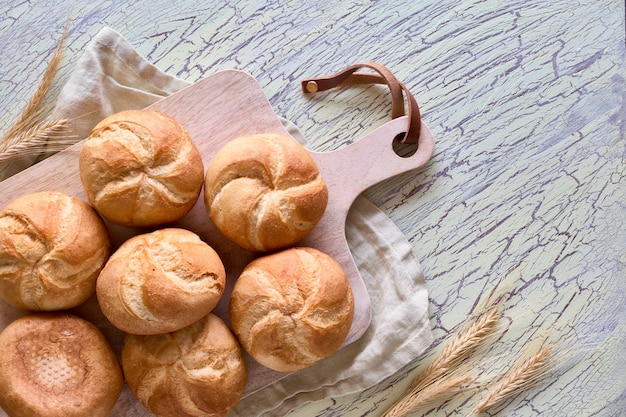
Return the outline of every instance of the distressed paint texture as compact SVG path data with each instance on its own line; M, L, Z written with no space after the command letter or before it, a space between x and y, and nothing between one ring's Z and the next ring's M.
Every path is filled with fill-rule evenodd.
M366 195L393 219L413 245L416 256L424 268L431 301L430 311L435 343L427 353L389 379L361 393L310 403L291 412L288 416L376 416L397 399L415 375L425 367L485 293L502 284L513 285L503 309L509 329L502 338L487 349L475 372L484 376L500 372L510 365L529 341L545 338L558 343L565 360L557 375L525 395L503 404L492 415L511 416L561 415L574 416L621 416L626 408L626 375L623 370L626 347L626 108L624 5L623 1L439 1L247 2L154 1L149 6L140 1L54 2L9 0L0 7L0 92L0 128L3 132L20 111L37 83L68 15L72 18L66 54L55 88L59 88L92 36L105 24L122 33L139 51L162 70L192 82L221 69L242 69L258 79L277 113L298 124L315 150L332 150L357 139L388 119L391 108L388 92L382 86L361 86L303 96L298 88L300 79L329 74L356 62L377 61L387 65L414 94L437 142L433 160L419 171L393 178L368 190ZM428 407L416 415L465 416L480 397L476 392Z

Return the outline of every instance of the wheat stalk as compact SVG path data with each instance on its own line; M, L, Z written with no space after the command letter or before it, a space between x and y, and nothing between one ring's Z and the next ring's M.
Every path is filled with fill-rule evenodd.
M402 417L415 412L422 407L435 401L446 397L450 397L464 390L468 383L472 382L472 376L466 375L446 379L436 384L431 385L422 390L417 391L413 391L409 394L404 396L389 409L382 417Z
M496 386L480 403L475 406L470 415L483 412L507 399L519 394L538 381L549 372L552 366L551 355L553 348L549 346L541 349L525 360L512 367L502 378Z
M413 380L404 396L390 407L382 417L399 417L414 411L422 405L426 403L425 398L434 397L440 397L446 394L450 396L456 394L459 390L452 390L453 386L459 388L473 379L468 375L457 377L450 376L454 371L458 370L459 366L485 339L491 335L497 324L500 313L499 307L495 306L483 314L476 316L465 324L451 341L444 348L440 355L423 371Z
M43 105L59 67L69 26L69 18L60 40L49 62L37 88L24 109L21 113L18 118L9 128L0 140L0 155L25 139L24 132L33 131L39 124L46 123L44 120L46 114L50 109Z

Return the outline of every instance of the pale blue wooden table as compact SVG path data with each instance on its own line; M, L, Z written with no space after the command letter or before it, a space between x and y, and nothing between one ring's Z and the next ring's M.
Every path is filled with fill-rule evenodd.
M314 149L327 150L356 139L388 120L390 101L386 90L378 87L348 89L311 100L300 93L298 80L333 72L353 63L375 60L388 66L419 100L424 120L435 134L436 150L432 160L421 170L386 181L365 194L395 222L413 245L415 255L423 267L430 298L429 312L435 342L426 353L388 379L360 394L322 400L293 410L288 416L377 416L399 397L413 377L440 351L445 340L469 314L481 294L512 274L517 278L505 312L510 328L505 339L491 347L489 360L481 364L486 374L507 367L528 341L546 336L576 348L575 360L557 377L506 403L497 416L626 416L626 90L624 2L620 0L592 1L377 1L207 2L189 1L7 1L0 6L0 130L4 131L21 111L37 84L68 16L72 17L65 56L54 88L59 89L89 41L105 25L121 33L139 52L165 72L193 82L222 69L242 69L258 79L276 112L300 126ZM414 414L434 416L465 416L476 401L469 393Z

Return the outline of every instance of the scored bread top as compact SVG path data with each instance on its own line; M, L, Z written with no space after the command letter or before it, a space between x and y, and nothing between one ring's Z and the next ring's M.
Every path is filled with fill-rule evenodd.
M50 311L67 309L79 305L95 293L95 282L110 253L110 243L108 231L105 224L92 207L80 199L60 192L42 191L21 196L7 205L0 213L0 295L15 308L33 311Z
M128 335L125 339L122 355L123 369L131 392L150 410L162 417L205 416L226 416L241 398L247 381L247 369L242 350L227 325L216 315L210 314L191 325L171 333L146 336Z
M314 248L298 247L257 258L246 267L236 282L231 296L229 312L232 327L245 350L260 364L277 371L286 372L305 368L331 355L341 347L351 327L354 311L354 299L348 279L339 264L326 254Z
M90 133L81 150L79 161L80 177L88 199L101 214L112 222L126 226L137 227L156 226L179 219L191 209L199 197L204 177L204 166L199 152L186 130L173 118L163 113L151 110L129 110L113 114L96 125Z
M219 150L207 168L204 195L206 210L218 229L229 239L246 249L254 251L269 251L293 245L307 235L322 217L328 203L328 190L315 162L306 149L291 137L274 134L258 134L235 138Z
M196 234L188 230L175 228L166 228L149 233L134 236L123 243L110 258L98 278L96 291L99 304L104 314L114 326L126 332L136 334L153 334L174 331L186 326L206 315L216 306L224 291L226 278L225 268L218 254Z

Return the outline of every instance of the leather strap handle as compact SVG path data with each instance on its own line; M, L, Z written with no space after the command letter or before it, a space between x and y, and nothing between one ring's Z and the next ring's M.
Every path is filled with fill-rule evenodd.
M303 80L301 83L302 89L305 94L328 90L335 87L342 86L364 84L385 84L389 87L392 98L392 106L391 117L394 119L405 115L405 101L404 97L406 96L408 107L408 126L401 143L408 143L417 144L421 127L421 117L419 107L414 97L402 82L398 80L390 70L383 65L375 62L367 62L349 66L337 73L331 75L308 79ZM362 68L369 68L377 73L363 72L358 72Z

